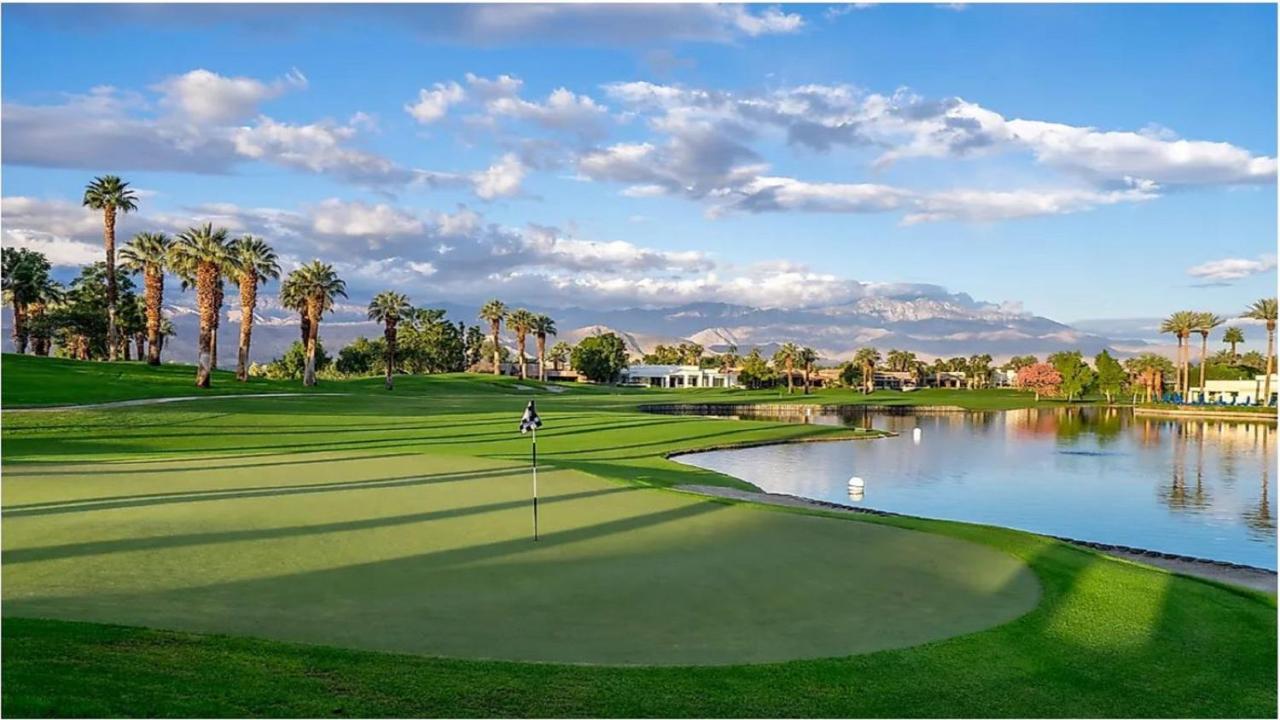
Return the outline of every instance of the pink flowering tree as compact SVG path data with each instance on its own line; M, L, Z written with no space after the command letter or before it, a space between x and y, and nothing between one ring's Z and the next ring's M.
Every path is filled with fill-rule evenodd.
M1035 394L1035 400L1038 401L1042 395L1054 395L1058 393L1062 380L1062 376L1054 366L1047 363L1036 363L1019 369L1015 379L1015 386L1021 389L1032 390Z

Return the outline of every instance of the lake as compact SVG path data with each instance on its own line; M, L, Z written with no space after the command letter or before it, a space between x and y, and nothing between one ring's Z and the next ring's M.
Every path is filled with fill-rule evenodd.
M1276 426L1262 422L1174 419L1134 415L1131 410L1111 408L1035 409L994 412L877 411L851 407L780 417L729 407L711 412L746 419L777 419L878 428L900 434L883 439L773 445L678 456L677 461L737 477L769 491L920 516L998 525L1078 539L1131 546L1276 569L1276 500L1269 486L1274 473ZM863 479L862 493L849 490L849 479L855 476Z

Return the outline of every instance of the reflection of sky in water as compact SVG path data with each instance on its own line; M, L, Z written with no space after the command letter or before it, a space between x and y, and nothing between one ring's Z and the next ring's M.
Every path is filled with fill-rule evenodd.
M866 481L861 505L903 513L1015 527L1044 533L1213 558L1276 569L1276 506L1274 480L1276 427L1257 423L1144 418L1116 409L1084 408L1069 410L1022 410L997 413L826 416L815 421L866 424L900 433L899 437L865 441L791 444L681 456L680 461L743 478L765 490L851 504L847 481L857 475ZM912 440L913 428L923 431L918 444Z

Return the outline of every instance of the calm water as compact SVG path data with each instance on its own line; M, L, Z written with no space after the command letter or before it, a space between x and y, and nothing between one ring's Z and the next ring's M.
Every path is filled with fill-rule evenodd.
M1262 423L1146 418L1118 409L1087 408L1067 410L1025 410L987 413L889 414L850 409L807 419L811 422L868 426L900 433L899 437L858 441L780 445L679 456L681 462L729 474L771 491L916 515L1000 525L1050 534L1276 568L1276 503L1274 489L1276 427ZM864 478L861 496L848 490L851 476Z

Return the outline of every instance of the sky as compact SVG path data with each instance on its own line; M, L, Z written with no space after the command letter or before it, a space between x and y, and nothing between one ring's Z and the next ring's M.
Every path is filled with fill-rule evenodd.
M473 302L496 296L517 304L614 308L714 301L792 308L843 304L865 297L968 297L1066 321L1154 317L1188 307L1234 315L1276 286L1276 9L1274 5L804 5L88 6L7 4L3 8L3 244L44 250L65 274L101 255L101 218L79 206L84 184L96 174L119 174L139 190L140 211L122 221L120 241L144 229L174 232L205 221L268 239L288 268L315 258L334 263L358 302L385 288L405 292L416 302Z

